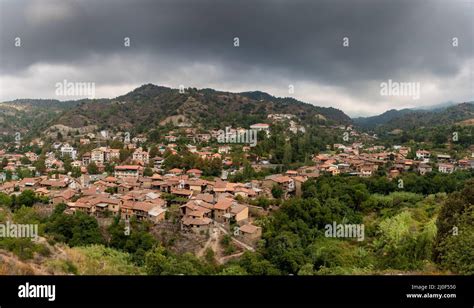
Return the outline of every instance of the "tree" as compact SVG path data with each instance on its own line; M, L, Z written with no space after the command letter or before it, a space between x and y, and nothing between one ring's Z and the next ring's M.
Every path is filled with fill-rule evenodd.
M182 255L177 255L172 253L161 246L157 246L145 254L145 265L147 273L151 275L179 275L183 274L188 275L209 275L215 273L215 267L211 264L203 262L189 252Z
M69 155L66 155L63 160L64 164L63 166L66 173L70 172L72 169L71 161L72 161Z
M474 208L472 208L467 212L463 213L459 218L458 222L457 229L443 239L437 246L438 258L439 262L443 268L446 268L456 273L466 275L474 275L474 228Z
M127 148L125 148L120 150L120 154L119 157L121 162L122 162L126 161L130 156L131 158L132 152Z
M16 201L15 208L17 208L23 205L29 207L33 206L37 201L36 194L31 190L25 190L17 197Z
M282 163L286 166L288 166L292 161L292 148L290 143L285 143L284 147Z
M77 178L81 176L82 175L81 168L79 167L73 167L71 171L71 176L75 178Z
M64 209L68 206L64 204L57 205L45 227L45 231L53 236L57 241L61 241L73 246L81 246L93 244L102 244L104 241L101 234L97 220L93 217L81 212L78 212L72 215L63 214Z
M298 276L309 276L314 275L314 271L313 264L309 263L308 263L304 265L303 265L298 272Z
M143 176L147 176L148 177L153 175L153 170L149 167L147 167L144 169Z
M157 147L156 146L152 146L150 149L149 156L151 158L153 158L159 155L159 151Z
M120 140L117 139L110 141L110 145L109 143L110 148L115 149L122 149L124 145Z
M31 162L26 156L22 156L24 157L21 157L20 162L21 160L22 165L27 165L31 164Z
M42 157L33 163L33 165L38 172L42 174L46 172L46 166L44 157Z
M248 275L247 271L239 265L235 264L233 264L225 267L219 274L219 275L232 276L239 276Z
M264 258L260 253L247 252L243 254L238 263L238 265L246 271L250 275L262 276L263 275L278 275L282 273L269 261Z
M8 160L5 156L2 160L1 167L2 165L2 169L6 167L7 166L9 161Z
M99 172L99 170L97 166L94 162L92 162L87 166L87 170L89 174L98 174Z
M12 172L9 170L8 169L5 173L6 182L7 181L13 180L12 179Z
M279 185L275 184L274 184L271 191L273 197L277 199L279 199L283 196L284 192L282 188Z
M474 274L474 267L472 261L474 257L474 250L472 245L474 238L474 180L471 179L465 183L465 187L459 192L452 193L446 200L440 210L436 223L438 230L433 251L435 261L443 267L462 274Z
M3 206L11 207L12 203L12 198L6 194L2 192L1 194L0 192L0 205L5 205Z
M131 254L134 262L139 265L143 265L145 258L145 253L153 248L157 243L156 239L150 234L148 225L144 223L140 223L133 219L130 224L130 234L125 234L125 224L117 217L108 229L110 235L109 246L122 250Z
M382 266L406 270L416 269L422 266L423 262L431 258L432 243L436 234L436 227L434 221L428 222L423 228L419 228L417 222L407 210L393 217L384 219L379 226L379 230L380 234L374 242L374 246Z

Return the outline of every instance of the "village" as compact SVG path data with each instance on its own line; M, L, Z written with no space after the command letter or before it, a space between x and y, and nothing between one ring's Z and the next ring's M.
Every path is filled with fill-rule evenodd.
M363 142L327 145L328 152L313 155L311 164L282 172L275 172L260 179L254 179L243 182L228 181L228 176L242 171L243 167L233 169L232 152L237 145L249 159L250 145L213 143L207 146L200 146L217 139L222 132L215 130L203 133L186 125L168 131L164 138L168 143L157 144L155 153L142 147L147 141L146 137L138 136L131 139L128 134L111 135L107 132L89 133L79 137L80 145L100 145L80 155L78 149L70 145L74 141L56 142L52 145L53 150L44 155L45 170L41 173L32 165L39 159L39 155L30 151L23 154L0 151L0 159L3 163L3 171L0 175L0 192L10 195L17 195L26 190L32 190L37 196L47 198L51 207L64 202L67 206L66 213L71 214L80 211L95 217L119 217L127 222L132 218L138 221L148 221L156 225L164 224L178 216L179 232L206 235L207 245L227 234L231 236L236 245L245 250L254 250L262 234L262 228L258 223L258 218L271 214L273 206L263 208L254 201L260 198L275 199L274 188L282 192L277 198L284 199L301 196L303 183L309 179L318 177L324 174L369 177L377 173L378 169L390 166L387 172L388 179L394 179L407 172L415 172L422 175L436 170L441 173L451 173L459 169L470 169L474 167L474 158L466 158L457 160L444 153L435 153L417 148L413 159L406 158L412 150L405 146L394 146L389 148L379 145L366 146ZM219 176L203 176L203 171L199 169L164 168L165 155L178 155L176 141L183 136L190 142L185 145L188 152L202 160L218 160L224 168ZM269 115L269 122L289 121L288 130L292 133L302 132L305 128L293 122L294 115ZM99 144L107 140L120 139L132 155L121 162L121 149ZM266 169L275 170L275 166L265 159L259 159L251 162L251 166L256 172ZM255 123L249 129L269 135L271 123ZM359 134L351 127L334 127L357 138ZM65 172L64 167L66 156L72 168L81 173ZM227 129L226 134L247 133L245 128ZM27 168L33 176L20 177L16 170ZM96 172L90 172L91 163L96 167ZM113 164L113 169L107 171L106 164ZM43 145L41 140L35 139L32 143Z

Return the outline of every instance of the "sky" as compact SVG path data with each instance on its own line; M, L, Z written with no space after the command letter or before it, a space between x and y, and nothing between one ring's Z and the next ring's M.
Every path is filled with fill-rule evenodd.
M207 88L235 92L259 90L279 97L291 97L319 106L339 108L351 116L375 115L387 110L428 106L448 102L474 101L474 0L254 0L250 1L204 0L0 0L0 101L24 98L50 98L62 100L81 98L82 93L73 93L69 96L57 92L58 83L90 83L94 85L94 98L115 98L147 83L177 88L181 85L185 87Z

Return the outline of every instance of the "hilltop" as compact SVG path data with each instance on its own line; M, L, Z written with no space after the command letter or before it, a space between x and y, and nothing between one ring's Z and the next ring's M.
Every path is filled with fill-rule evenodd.
M320 107L299 101L293 98L281 98L259 91L236 93L219 91L212 89L206 89L186 88L181 94L179 90L151 84L145 84L128 93L112 99L88 99L69 101L30 99L24 99L0 103L0 134L12 136L15 132L28 133L36 135L50 127L62 125L72 128L94 127L118 130L125 129L137 132L145 132L158 126L172 122L175 124L182 123L204 128L220 128L228 125L239 126L248 126L255 123L265 121L269 114L279 113L296 115L303 123L310 124L316 121L324 121L330 124L350 124L353 120L342 111L334 108Z
M77 127L95 125L105 128L124 128L145 131L156 126L178 121L207 128L215 128L230 125L247 126L266 119L269 114L276 113L295 114L303 121L309 122L321 115L330 121L338 123L351 123L351 119L342 111L332 108L319 107L290 98L278 98L262 92L251 92L235 93L218 91L211 89L186 88L182 94L179 90L150 84L146 84L122 96L109 100L84 102L66 112L58 119L56 123Z
M474 102L466 102L464 103L427 110L415 109L405 109L397 110L393 109L376 116L368 117L362 117L353 119L355 124L366 129L382 129L391 130L396 129L409 130L414 128L427 127L434 127L444 125L451 125L474 118Z

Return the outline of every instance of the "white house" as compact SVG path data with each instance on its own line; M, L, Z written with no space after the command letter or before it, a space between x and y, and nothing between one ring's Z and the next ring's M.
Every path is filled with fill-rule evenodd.
M66 143L60 148L61 156L63 157L68 156L73 160L75 160L77 156L77 152L73 147Z
M270 130L270 128L269 124L263 123L258 123L250 126L250 129L253 129L259 131L264 131L268 134Z
M430 152L425 150L418 150L417 152L416 150L416 155L417 159L428 159L430 156Z

